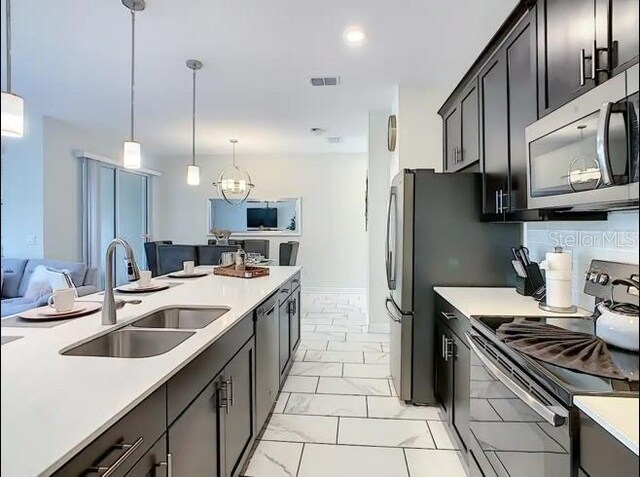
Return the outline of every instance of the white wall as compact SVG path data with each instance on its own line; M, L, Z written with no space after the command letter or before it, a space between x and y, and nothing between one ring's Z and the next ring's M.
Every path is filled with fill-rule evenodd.
M385 263L385 256L387 205L389 193L389 171L391 155L387 148L386 134L388 117L391 111L378 111L369 113L369 117L368 196L368 286L367 294L369 324L379 324L388 323L389 319L384 306L384 301L388 293Z
M302 197L301 237L271 238L270 251L271 257L277 258L279 242L291 240L300 240L298 264L304 267L303 278L305 287L362 288L367 287L367 268L366 237L364 229L364 195L367 160L367 154L304 154L300 155L238 155L237 164L247 170L256 186L251 196L256 198ZM189 159L185 157L164 157L157 167L164 173L160 182L157 229L154 240L170 239L177 243L203 244L207 242L207 199L218 195L212 184L223 169L231 165L231 156L202 156L197 159L201 169L201 186L195 187L186 185L186 169Z
M562 246L573 253L573 288L574 304L589 309L593 309L593 299L583 293L584 283L584 272L588 269L592 259L639 264L639 216L637 211L610 213L608 221L602 222L561 222L529 223L524 225L524 233L525 243L530 250L534 261L543 261L546 251L552 251L555 246Z
M2 138L2 162L1 179L2 201L2 255L8 257L33 258L41 258L44 252L43 227L43 124L42 115L32 110L28 101L26 104L25 133L23 138Z
M392 109L393 113L397 115L397 126L398 130L396 150L391 157L390 173L392 177L403 168L429 168L442 171L442 121L437 112L446 99L451 90L435 89L430 87L407 85L398 85L396 89Z

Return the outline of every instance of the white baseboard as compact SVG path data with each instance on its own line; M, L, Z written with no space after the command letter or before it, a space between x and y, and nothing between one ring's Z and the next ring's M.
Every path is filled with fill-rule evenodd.
M366 295L367 291L366 288L350 288L328 287L307 287L303 286L301 290L305 293L316 293L320 294L324 293L357 294Z

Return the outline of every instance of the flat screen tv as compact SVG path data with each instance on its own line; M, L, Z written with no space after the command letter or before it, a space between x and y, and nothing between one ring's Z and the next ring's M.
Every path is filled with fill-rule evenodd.
M277 208L247 208L247 228L251 229L264 228L274 229L277 228Z

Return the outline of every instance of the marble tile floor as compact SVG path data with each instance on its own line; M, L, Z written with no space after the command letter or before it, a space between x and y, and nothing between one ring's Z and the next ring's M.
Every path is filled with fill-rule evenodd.
M397 399L390 377L389 360L389 325L366 325L366 296L353 294L324 294L302 293L302 340L289 376L277 401L274 411L246 469L244 477L466 477L459 452L450 438L438 408L408 406Z

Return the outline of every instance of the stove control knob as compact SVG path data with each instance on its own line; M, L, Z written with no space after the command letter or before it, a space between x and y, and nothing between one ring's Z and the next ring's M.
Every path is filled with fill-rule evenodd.
M584 277L585 281L589 281L590 273L591 272L587 271L584 273Z
M598 278L599 274L595 272L591 272L589 277L589 281L593 283L597 283L598 282Z
M609 283L610 277L605 273L603 273L598 275L598 284L603 285L605 285Z

